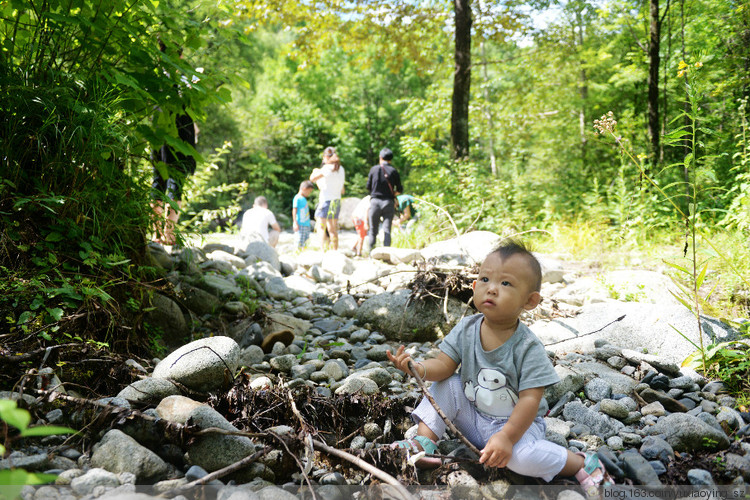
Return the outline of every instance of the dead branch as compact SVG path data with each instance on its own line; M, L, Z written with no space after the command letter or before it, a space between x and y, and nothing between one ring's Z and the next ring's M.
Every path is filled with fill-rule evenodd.
M231 473L241 469L249 465L273 449L269 446L265 446L263 449L248 456L228 466L213 472L201 478L161 494L160 496L164 497L171 498L188 490L191 488L207 484L209 482L223 477Z
M49 351L56 349L71 347L79 347L82 345L78 343L68 343L66 344L56 345L42 348L20 355L0 355L0 362L11 364L18 364L38 357L40 354L45 353L45 359L49 355Z
M455 426L447 417L431 395L420 375L418 373L411 358L408 363L408 367L418 384L424 395L429 401L448 427L468 448L479 456L481 454L480 450L469 441Z
M362 459L344 451L329 446L322 442L317 440L312 440L315 448L348 461L381 480L382 481L395 487L405 500L416 500L396 478L370 464Z

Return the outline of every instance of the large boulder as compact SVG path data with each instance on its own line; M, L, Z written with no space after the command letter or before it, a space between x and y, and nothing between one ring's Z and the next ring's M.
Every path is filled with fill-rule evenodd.
M217 336L197 340L181 347L170 354L155 367L152 376L156 378L165 378L173 380L193 390L201 392L207 392L219 389L230 382L239 366L240 347L233 339L223 336Z
M238 254L243 257L247 265L251 265L258 261L265 261L271 264L277 271L281 271L281 264L277 253L275 249L265 242L256 240L248 242Z
M329 272L336 276L347 275L351 275L355 270L355 265L353 261L339 251L335 251L331 250L324 253L321 266L324 270Z
M502 240L500 236L494 233L485 231L475 231L464 234L459 237L431 244L421 250L421 253L425 260L441 262L456 265L466 265L481 264L486 256L499 245Z
M531 328L544 344L554 344L549 347L557 353L580 351L594 351L594 342L600 338L619 345L626 338L630 345L642 347L665 362L679 365L700 343L695 316L683 306L629 302L589 303L583 306L580 313L574 317L558 318L548 321L536 321ZM735 338L739 335L735 330L716 319L702 316L701 321L704 345Z
M373 329L383 333L389 340L407 343L417 341L431 341L446 335L450 330L468 310L468 306L453 298L449 298L447 306L448 318L443 315L443 302L428 298L424 298L415 301L410 299L410 290L400 290L393 293L389 292L376 295L364 301L356 312L356 317L362 324L369 323Z
M161 340L168 346L180 345L190 333L187 323L181 309L175 301L168 297L157 293L153 295L151 302L152 309L147 312L145 317L146 321L149 325L158 329L161 334Z
M242 290L231 278L214 274L206 274L195 284L200 288L221 298L230 300L238 298L242 295Z
M185 282L182 282L178 285L184 296L185 305L193 312L200 316L207 314L211 314L219 310L222 306L222 302L215 295L200 288L195 287Z
M662 435L675 451L683 452L706 451L715 451L728 448L730 443L728 437L722 430L715 428L697 417L686 413L673 413L659 419L655 425L645 429L648 435Z
M352 219L352 215L357 205L362 199L355 197L346 197L341 199L340 211L339 216L339 226L344 229L353 229L354 227Z
M408 264L422 259L422 253L418 250L405 248L387 247L376 247L371 251L370 256L372 259L376 259L395 265L403 263Z

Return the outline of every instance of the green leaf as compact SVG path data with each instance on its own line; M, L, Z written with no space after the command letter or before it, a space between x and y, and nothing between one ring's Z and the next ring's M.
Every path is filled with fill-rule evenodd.
M8 485L3 487L1 491L5 498L16 498L25 485L30 485L50 483L55 480L57 476L53 474L35 473L28 472L23 469L10 469L6 470L0 470L0 485ZM17 493L12 492L17 488Z
M48 234L44 241L53 242L58 242L63 240L64 236L61 234L57 232L53 232L49 234Z
M61 318L63 314L63 309L59 308L46 308L47 313L55 320L53 321L59 321Z
M60 426L36 426L27 428L19 434L23 437L27 437L46 436L64 434L73 434L77 432L76 430L68 427Z
M29 308L32 312L38 310L43 304L44 306L44 300L43 298L39 296L35 296L30 305L29 304Z
M17 408L14 401L14 407L10 408L0 409L0 420L4 421L8 424L22 431L26 429L31 421L31 416L29 412L23 409Z
M692 307L686 300L679 296L677 294L670 290L670 294L679 302L685 307L692 312Z
M23 324L27 322L35 316L35 314L31 311L24 311L19 317L17 321L17 324Z
M665 264L686 274L690 274L690 271L686 268L677 264L671 262L664 260L666 261L663 261Z
M708 262L706 262L696 278L696 288L700 288L702 285L705 278L708 266Z

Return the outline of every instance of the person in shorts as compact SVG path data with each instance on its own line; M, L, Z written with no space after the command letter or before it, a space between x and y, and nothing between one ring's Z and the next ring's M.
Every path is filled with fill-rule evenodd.
M323 162L320 168L314 169L310 177L310 181L315 182L320 190L319 202L315 212L315 216L317 223L316 229L320 235L322 249L326 251L329 247L334 250L338 250L338 220L341 203L341 197L344 193L345 173L334 147L327 147L323 154Z

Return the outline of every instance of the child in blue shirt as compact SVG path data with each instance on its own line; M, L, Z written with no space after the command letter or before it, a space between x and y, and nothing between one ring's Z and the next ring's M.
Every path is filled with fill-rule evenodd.
M311 226L307 199L314 189L314 185L310 180L306 180L301 183L298 191L293 200L292 214L293 224L293 229L296 234L297 248L300 249L304 248L311 232Z

